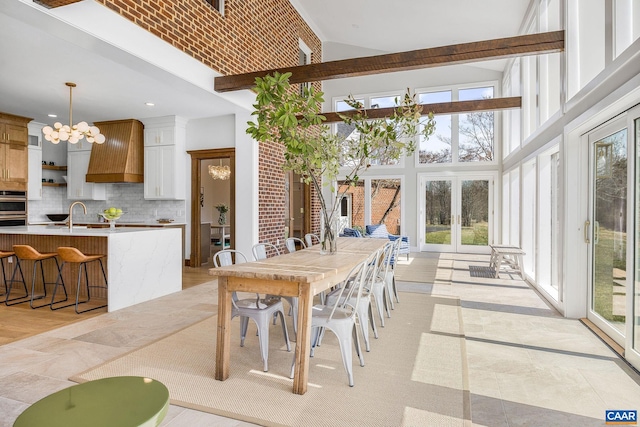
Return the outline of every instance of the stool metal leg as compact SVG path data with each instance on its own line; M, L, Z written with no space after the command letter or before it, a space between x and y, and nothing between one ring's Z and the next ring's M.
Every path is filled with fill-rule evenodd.
M0 296L2 296L6 295L8 288L7 282L5 269L4 264L4 259L6 258L2 258L1 260L0 258L0 263L2 270L3 283L4 289L4 293L2 294L0 294Z
M80 311L78 311L78 305L89 302L91 298L90 293L90 287L103 288L107 289L108 285L106 275L103 264L101 259L97 259L99 262L102 272L104 280L104 286L96 285L89 285L89 282L87 268L87 262L82 262L79 267L77 287L76 298L75 310L77 314L85 313L86 312L91 311L102 308L107 307L107 304L95 307ZM83 301L79 301L79 293L81 281L81 275L83 265L84 267L85 282L87 293L87 299Z
M56 257L52 258L55 262L58 273L56 280L56 282L46 282L42 262L45 260L37 260L34 264L34 273L33 278L30 305L32 309L40 308L48 305L51 309L54 303L59 303L67 301L68 297L65 284L60 274L60 266ZM44 293L44 296L34 297L35 293L35 286L36 264L39 263L40 267L42 281ZM33 301L37 299L46 299L47 295L47 285L54 285L54 287L51 299L49 302L36 306L33 305ZM62 286L64 291L65 297L64 299L56 302L54 302L55 296L57 290L58 282L58 278L62 279Z
M54 307L54 304L62 303L68 301L68 294L64 280L62 276L62 270L64 266L64 261L61 266L56 258L52 258L55 260L58 271L51 298L49 305L51 310L55 310L73 305L73 304L58 307ZM56 296L58 287L61 283L64 294L64 299L58 301L54 301Z
M19 258L15 257L16 261L16 267L14 268L7 292L5 298L5 305L10 306L19 304L29 302L29 294ZM10 298L10 295L15 281L15 275L18 270L22 279L21 283L23 284L25 295L20 297ZM22 301L11 303L8 302L22 300Z

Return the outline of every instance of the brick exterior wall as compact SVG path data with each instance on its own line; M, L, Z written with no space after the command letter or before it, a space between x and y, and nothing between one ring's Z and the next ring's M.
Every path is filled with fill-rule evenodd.
M364 232L364 225L377 224L392 202L396 191L395 188L381 188L371 204L371 222L365 224L364 215L364 207L365 203L364 188L361 184L350 188L346 193L351 195L352 202L351 223L353 227L360 227ZM392 234L400 234L400 220L401 216L400 205L401 199L399 195L396 201L397 205L387 216L384 222L388 231Z
M318 38L297 12L288 0L226 0L224 17L204 0L96 0L170 44L224 75L237 74L260 70L299 65L299 38L312 50L312 63L321 62L322 45ZM283 239L286 213L284 202L284 173L281 168L284 158L282 147L275 144L261 144L259 151L259 241L275 242ZM312 201L313 213L312 220L313 230L317 230L319 204Z

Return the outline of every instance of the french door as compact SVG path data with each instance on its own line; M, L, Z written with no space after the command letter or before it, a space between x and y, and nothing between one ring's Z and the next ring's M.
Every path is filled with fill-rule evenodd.
M420 177L421 206L419 231L421 239L420 246L422 251L477 253L488 253L488 244L492 241L493 231L494 193L496 174L459 174L454 176L425 174Z

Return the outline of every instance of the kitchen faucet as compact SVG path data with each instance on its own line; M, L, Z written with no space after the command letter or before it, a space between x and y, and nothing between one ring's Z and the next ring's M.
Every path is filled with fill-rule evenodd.
M86 215L87 214L87 210L86 206L83 202L79 201L75 201L70 205L69 210L69 230L72 231L73 223L73 207L78 204L82 206L84 210L84 214Z

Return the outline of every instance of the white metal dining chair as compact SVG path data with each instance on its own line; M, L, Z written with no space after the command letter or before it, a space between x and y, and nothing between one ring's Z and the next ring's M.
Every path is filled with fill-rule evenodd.
M378 276L378 272L380 267L382 251L376 251L372 256L367 267L365 282L360 299L357 301L353 295L347 303L355 307L364 341L366 351L370 352L369 327L370 322L376 340L378 337L377 327L373 318L372 305L372 288ZM346 298L343 289L337 288L326 296L326 304L330 305L334 304L336 298ZM341 287L346 286L353 286L352 278L340 284Z
M310 247L321 242L319 236L315 234L311 233L307 233L306 235L305 233L305 242L307 247Z
M276 313L280 315L287 351L291 351L287 328L284 316L284 311L281 299L261 298L259 294L254 298L239 299L235 291L232 294L232 304L231 319L239 315L241 319L241 347L243 347L250 318L257 324L259 342L264 371L268 372L269 329L270 322ZM247 258L241 252L230 249L226 249L216 253L213 258L214 266L216 267L233 265L239 261L247 262ZM235 255L235 263L233 258Z
M390 265L394 250L396 246L395 242L387 242L384 247L378 270L377 270L369 289L374 299L380 320L381 326L384 327L383 307L387 314L387 317L391 317L387 297L390 293L387 289L387 282L388 278L391 279L390 272Z
M278 248L274 245L267 242L255 244L252 248L252 251L254 258L256 261L268 258L267 257L267 252L270 248L276 255L280 255ZM297 337L297 328L298 298L291 296L284 296L282 297L274 295L267 295L267 299L274 299L283 298L288 301L291 309L290 312L293 318L294 338ZM276 320L274 316L274 325Z
M391 309L395 309L393 298L394 296L397 303L399 300L395 277L395 269L397 262L399 258L400 248L402 244L401 238L394 241L394 247L391 253L391 257L388 259L389 267L386 271L385 276L385 282L386 292Z
M311 325L312 333L311 341L312 347L318 339L321 329L327 329L333 332L337 337L341 353L343 364L348 376L349 386L354 387L352 367L352 348L355 344L356 352L359 358L360 366L364 366L364 361L356 328L356 323L357 314L355 308L349 303L354 297L356 301L356 305L361 296L367 273L369 263L372 258L371 257L355 266L347 276L353 285L340 287L343 294L338 297L332 305L314 305L312 313L312 321ZM295 355L294 357L289 378L293 378L295 369Z
M303 249L307 247L305 243L302 239L295 237L290 237L286 239L285 244L286 248L289 253L295 252L297 249L297 245L298 245Z
M252 246L252 253L255 260L260 260L268 258L268 251L273 251L276 255L280 255L280 252L276 246L272 244L267 242L259 243Z

